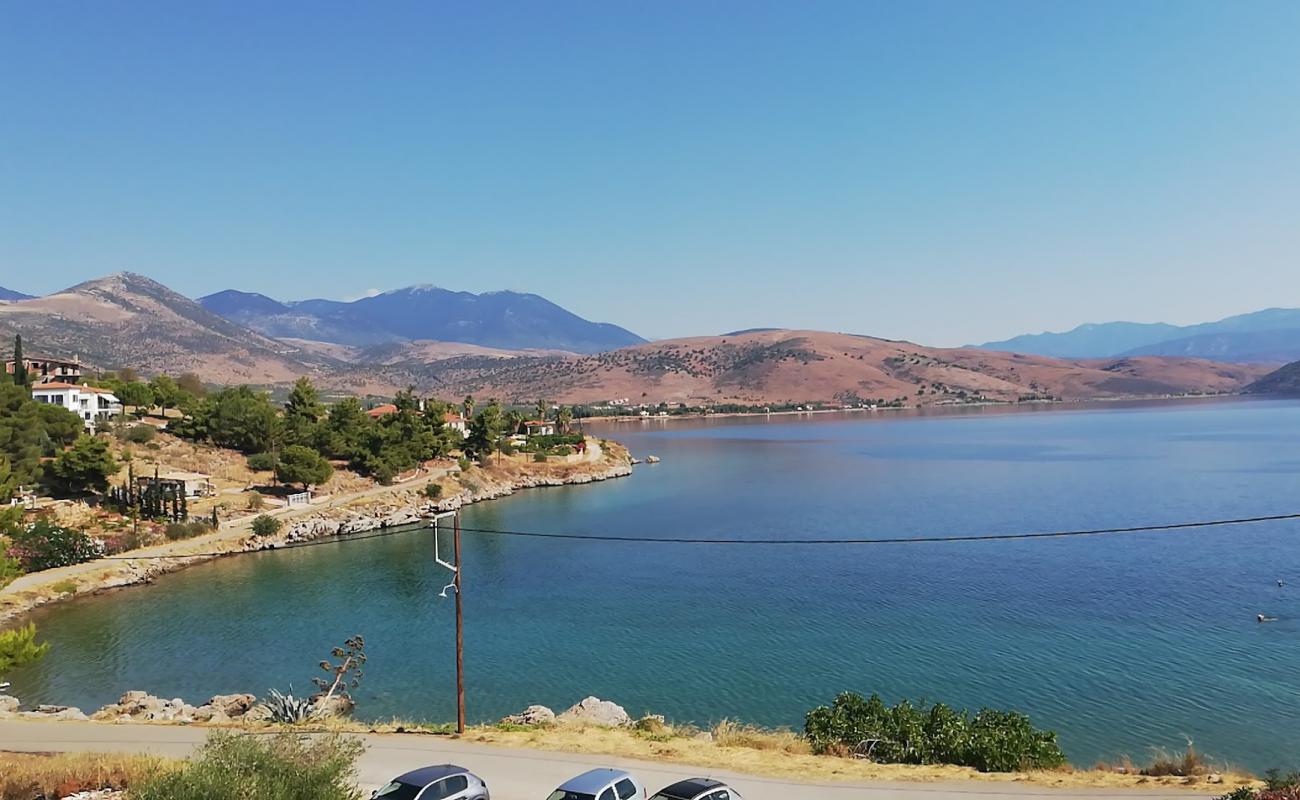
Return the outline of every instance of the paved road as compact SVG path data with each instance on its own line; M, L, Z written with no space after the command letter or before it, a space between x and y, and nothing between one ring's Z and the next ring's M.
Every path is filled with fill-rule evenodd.
M1006 796L1022 800L1094 800L1098 798L1187 799L1197 796L1185 791L1056 790L1010 783L912 784L899 782L822 784L802 783L784 779L738 775L712 770L608 757L493 747L431 736L375 734L362 736L368 749L360 762L360 783L370 790L393 776L416 766L453 762L470 768L486 780L495 800L543 800L555 786L574 775L599 765L627 768L647 783L651 792L680 778L707 775L730 781L747 800L977 800ZM0 751L67 751L134 752L183 757L207 736L204 729L171 726L115 725L92 723L18 720L0 722Z

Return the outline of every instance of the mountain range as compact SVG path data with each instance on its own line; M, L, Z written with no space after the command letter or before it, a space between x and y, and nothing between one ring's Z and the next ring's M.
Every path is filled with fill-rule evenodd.
M1125 356L1156 355L1201 358L1240 363L1280 363L1300 359L1300 309L1272 308L1196 325L1178 326L1161 323L1114 322L1085 324L1066 332L1029 334L974 346L984 349L1067 358L1104 358Z
M582 353L592 353L644 342L642 338L616 325L588 321L537 295L505 291L478 294L452 291L430 286L414 286L348 302L318 299L283 303L261 294L227 290L199 298L199 305L216 314L268 336L359 346L423 340L463 343L503 349L543 349Z
M0 303L0 335L22 334L29 353L80 357L91 369L135 368L144 374L193 372L208 383L284 385L305 374L326 388L362 394L387 394L408 385L443 398L475 396L527 401L542 397L570 403L603 401L772 404L788 402L881 400L928 404L1052 397L1079 400L1237 391L1250 384L1269 389L1262 380L1272 367L1182 357L1130 356L1096 359L1068 359L966 348L942 349L860 335L766 328L721 335L651 342L586 353L570 352L579 347L597 347L601 336L637 338L622 329L588 322L537 296L508 293L473 295L416 287L350 303L327 301L283 303L256 294L223 292L196 302L143 275L119 272L43 297ZM530 346L526 349L465 342L468 338ZM260 332L239 321L241 316L280 336ZM458 335L459 341L405 337ZM356 345L331 341L351 336Z
M31 299L33 296L16 291L8 289L4 287L0 287L0 302L7 302Z

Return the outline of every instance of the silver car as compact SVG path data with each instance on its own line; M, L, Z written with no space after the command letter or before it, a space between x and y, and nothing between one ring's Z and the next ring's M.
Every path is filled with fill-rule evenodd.
M549 796L546 800L634 800L646 800L646 790L632 775L624 771L612 769L594 769L573 778L563 784Z
M723 782L707 778L694 778L677 782L659 791L651 800L743 800L740 794Z
M401 775L372 795L373 800L491 800L486 782L465 768L450 764L445 764L420 768Z

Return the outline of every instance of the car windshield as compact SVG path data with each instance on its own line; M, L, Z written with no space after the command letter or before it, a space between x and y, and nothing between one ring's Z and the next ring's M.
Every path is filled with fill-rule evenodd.
M580 793L562 790L557 790L549 796L547 800L595 800L595 796L591 794Z
M689 798L680 797L676 795L672 795L661 792L653 796L650 800L689 800Z
M399 782L392 782L378 791L374 796L375 800L414 800L423 788Z

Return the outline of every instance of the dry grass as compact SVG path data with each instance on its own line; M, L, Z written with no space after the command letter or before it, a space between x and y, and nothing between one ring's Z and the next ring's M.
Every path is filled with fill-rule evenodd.
M171 768L175 762L153 757L109 754L32 754L0 752L0 800L30 800L35 797L64 797L81 791L101 789L123 789L157 772Z
M467 741L505 747L612 756L650 761L672 762L736 772L809 781L1010 782L1061 788L1107 788L1111 789L1178 788L1223 794L1238 786L1259 786L1259 782L1246 773L1228 771L1190 776L1142 774L1138 771L1122 772L1103 765L1089 769L1064 768L1059 770L1010 773L982 773L970 768L941 765L878 764L851 758L812 755L804 739L789 730L770 730L725 720L708 730L646 718L629 729L570 724L530 727L503 725L471 727L464 737ZM413 723L396 719L382 724L335 723L330 729L360 732L451 735L451 726Z

